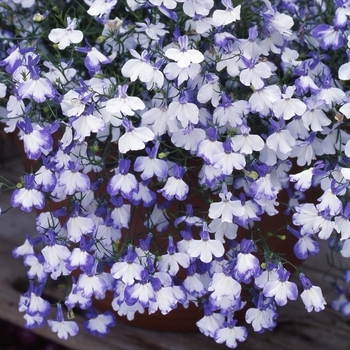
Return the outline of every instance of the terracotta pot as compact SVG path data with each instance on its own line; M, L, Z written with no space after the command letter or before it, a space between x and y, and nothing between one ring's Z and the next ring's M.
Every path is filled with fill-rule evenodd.
M128 320L126 316L121 316L114 312L118 321L133 326L157 331L178 332L194 332L199 330L195 323L204 316L202 308L196 306L192 303L190 303L189 307L185 308L181 305L180 305L165 316L159 311L149 315L147 310L147 308L143 314L135 313L135 317L132 321ZM113 297L113 292L106 292L106 298L102 300L94 300L94 307L101 312L109 311L113 311L111 304Z

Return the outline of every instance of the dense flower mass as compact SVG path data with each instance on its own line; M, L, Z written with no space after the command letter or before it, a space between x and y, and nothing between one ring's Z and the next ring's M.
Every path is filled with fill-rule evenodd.
M307 311L322 311L326 303L321 291L295 265L286 250L294 244L294 259L303 260L320 252L318 240L328 240L330 248L350 258L350 211L348 186L350 178L350 84L350 2L346 0L291 1L187 0L99 0L43 1L0 0L0 115L4 130L22 141L26 158L32 162L16 187L5 181L2 187L13 190L11 205L27 212L38 209L37 234L33 237L28 235L23 245L14 249L13 254L28 266L29 290L20 298L19 307L29 328L47 324L63 339L78 334L78 323L63 318L62 308L87 310L84 326L91 334L104 335L117 323L113 313L98 314L92 305L92 298L103 299L108 292L114 295L109 309L132 320L137 312L168 314L179 305L197 304L205 315L196 323L202 333L232 348L247 338L247 329L235 316L236 311L245 309L245 322L258 333L274 329L278 316L278 308L299 297L297 284L289 280L291 273L299 273L301 297ZM50 305L41 295L49 279L66 281L69 286L57 307L57 318L48 320ZM347 291L350 273L346 270L340 299L333 304L345 314L350 313ZM264 229L264 222L282 216L282 224ZM309 199L308 192L316 193L316 200Z

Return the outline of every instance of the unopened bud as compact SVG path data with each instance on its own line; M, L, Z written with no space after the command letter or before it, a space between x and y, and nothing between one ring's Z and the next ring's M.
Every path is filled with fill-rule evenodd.
M33 17L33 21L37 22L41 22L46 19L48 15L48 11L47 11L43 14L38 13L40 12L35 13Z
M101 36L98 37L97 40L98 43L101 44L107 39L106 37L101 35Z
M169 152L161 152L158 154L158 158L161 159L166 158L169 154Z
M342 122L344 118L344 115L342 114L343 113L337 112L334 117L337 122Z

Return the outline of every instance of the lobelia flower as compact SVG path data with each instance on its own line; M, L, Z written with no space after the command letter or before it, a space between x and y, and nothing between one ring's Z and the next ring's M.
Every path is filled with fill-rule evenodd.
M24 188L19 188L14 191L11 197L11 204L13 207L17 207L21 206L21 210L27 212L31 212L34 206L37 209L43 209L45 205L45 200L44 196L42 192L38 190L39 186L35 182L35 177L33 173L29 175L24 175L23 179L24 181Z
M272 297L276 300L277 305L282 306L286 304L288 299L292 300L296 300L298 295L298 290L296 284L287 280L291 274L280 264L277 270L278 276L278 280L268 282L264 285L263 289L263 293L265 297Z
M38 283L42 283L46 281L47 279L48 274L45 270L45 260L42 254L40 253L36 255L32 254L26 254L24 257L23 262L25 266L30 266L30 268L27 272L27 274L28 278L32 279L37 278Z
M264 87L264 83L263 79L269 78L272 74L271 70L268 64L261 62L257 63L257 60L254 58L249 59L243 56L242 55L241 59L245 65L246 68L241 71L240 76L240 80L242 84L248 86L252 85L254 89L258 90Z
M167 200L171 200L175 197L176 199L181 201L185 200L189 191L189 187L182 179L186 171L186 169L182 167L175 164L173 170L174 176L170 176L167 180L163 188L157 191L157 192L162 194Z
M52 138L50 134L46 129L39 126L38 124L33 127L28 116L25 116L24 120L17 123L18 128L23 132L21 139L23 140L24 148L26 154L29 159L38 160L42 153L47 154L51 151L53 146L53 142Z
M68 195L71 195L78 191L85 192L90 188L90 180L88 176L78 171L82 168L78 162L74 163L75 162L68 160L68 169L63 170L59 173L57 182L58 186L63 187L65 191Z
M78 305L79 305L80 308L84 310L89 308L92 304L92 298L90 297L85 297L83 294L83 290L77 288L77 285L74 277L72 277L72 285L71 292L66 296L65 300L65 304L68 308L72 309Z
M197 151L198 143L205 139L206 135L205 131L204 130L195 128L193 124L189 122L189 125L184 129L180 129L172 134L171 140L174 145L178 147L180 147L186 150L191 151L191 153L195 153Z
M322 294L321 288L317 286L313 286L308 278L302 273L299 276L301 282L304 288L304 290L300 295L301 298L304 304L307 311L310 312L313 310L317 312L324 310L325 306L327 303Z
M91 95L89 94L85 96L80 94L76 91L72 90L69 90L64 96L63 94L60 104L62 111L63 114L69 117L75 117L79 116L83 113L85 109L85 105L87 104L91 97Z
M228 322L224 322L222 327L219 328L221 329L216 330L214 336L215 341L220 344L224 343L230 348L236 348L238 344L236 343L245 341L248 335L248 333L245 327L241 326L236 326L237 320L232 319L231 315Z
M18 304L18 308L19 312L24 312L28 309L30 298L31 293L34 291L34 282L32 279L30 282L29 280L29 285L28 289L24 294L20 296L20 299Z
M275 199L279 189L274 187L275 184L272 183L271 174L269 174L270 170L269 165L272 166L276 164L276 160L275 157L271 163L269 158L268 160L269 155L267 155L267 158L262 157L261 161L265 161L265 163L253 163L254 172L248 173L247 183L249 180L249 184L245 191L251 195L256 202L260 205L265 206L266 204L266 200L271 200ZM268 153L268 148L264 148ZM243 188L246 186L243 182Z
M315 133L311 133L309 137L304 141L297 141L297 142L294 148L291 153L293 157L297 156L297 165L302 166L307 165L305 164L310 165L312 161L316 159L316 157L315 153L320 154L321 150L320 144L318 139L316 139L316 135Z
M277 121L271 120L270 122L274 130L274 131L266 140L266 146L274 151L275 151L276 155L279 159L284 160L290 155L293 150L293 147L297 144L294 138L291 134L289 130L284 129L284 122L282 122L282 127Z
M208 73L205 76L207 84L202 85L198 92L197 96L197 100L201 103L205 103L209 101L210 100L213 106L216 107L219 105L220 99L221 98L220 93L219 80L218 76Z
M321 170L324 166L324 164L322 161L319 161L315 162L314 167L312 167L297 174L289 176L291 182L295 182L295 183L294 187L298 190L303 192L310 188L312 184L312 180L314 175L318 176L327 174L325 172Z
M128 87L128 85L118 86L118 92L116 97L109 100L106 105L106 111L118 116L118 118L122 119L122 116L132 116L135 114L134 110L143 110L145 107L145 105L141 99L137 97L133 96L129 96L126 94Z
M244 215L245 211L242 207L241 202L237 200L232 200L232 193L227 190L227 184L223 182L222 191L218 196L223 200L218 203L211 203L208 214L209 218L214 219L221 218L221 222L233 223L233 216L239 216Z
M332 221L333 216L329 213L330 211L328 207L325 211L319 212L318 211L318 215L315 220L314 224L314 228L317 233L319 238L322 239L327 240L331 235L335 227L335 223L336 222Z
M167 64L163 70L164 75L165 75L168 80L173 80L177 79L177 84L179 87L186 81L190 79L195 79L198 75L200 72L201 68L200 64L196 63L192 63L187 67L179 67L177 63L172 62Z
M175 9L177 5L177 4L176 0L149 0L149 2L155 6L159 6L164 5L166 8L171 9Z
M114 279L121 279L127 286L133 284L137 280L142 280L141 273L144 269L138 262L134 262L137 258L137 254L133 250L132 246L129 245L125 261L115 262L111 268L111 273Z
M42 327L44 326L46 321L44 315L43 317L40 313L34 314L36 315L32 316L27 313L22 317L26 320L26 322L25 327L31 329L35 328L36 327ZM19 311L22 312L26 312L28 309L31 298L31 295L34 291L34 282L30 280L29 288L27 292L20 296L19 307Z
M239 50L244 53L244 57L249 58L247 59L258 57L262 54L262 49L258 43L257 42L258 33L257 28L258 27L254 26L249 28L249 35L248 39L244 39L237 42Z
M222 152L221 144L218 140L218 130L215 128L210 128L208 132L208 138L206 138L198 143L197 150L197 156L202 157L205 161L209 163L213 163L214 161L214 156Z
M183 222L190 226L194 225L197 226L201 226L203 222L203 220L199 217L194 215L193 208L192 204L187 204L186 209L186 214L187 215L178 217L174 222L175 227L176 226Z
M91 2L90 8L87 11L88 14L92 16L97 16L101 17L110 13L117 3L117 0L95 0Z
M125 129L125 133L120 137L118 141L119 151L124 154L132 150L134 151L144 149L147 142L153 140L155 135L148 127L139 127L135 128L132 124L127 118L123 118L122 124Z
M181 92L178 101L174 101L170 103L168 109L167 113L169 120L173 120L177 119L181 124L184 128L190 123L197 124L199 120L199 110L197 106L193 103L188 102L188 98L185 94Z
M187 276L184 280L182 284L186 291L191 295L195 297L200 297L205 295L207 291L207 289L204 285L200 278L200 275L196 272L197 266L196 268L196 264L193 263L192 262L186 270L186 276ZM181 248L178 250L181 251Z
M82 238L86 235L92 234L95 230L96 226L92 218L87 217L82 214L82 210L78 201L73 204L73 209L66 223L67 235L68 239L75 243L79 242L81 243ZM91 263L91 257L90 260Z
M130 285L126 285L124 292L125 303L129 306L135 305L136 303L140 303L144 308L149 307L151 302L156 302L156 296L155 291L149 278L148 270L141 270L141 277L140 281L135 281L135 283Z
M204 317L197 321L196 324L199 328L200 332L207 336L214 337L216 331L220 329L224 323L225 317L219 313L215 313L210 309L210 305L206 303L204 305Z
M9 98L6 107L8 113L7 114L6 127L4 128L5 132L13 132L17 125L17 123L24 120L22 116L23 116L25 109L25 105L22 99L16 93L15 97L14 95L9 96Z
M111 218L113 219L114 224L117 229L119 229L123 227L128 228L131 215L131 205L129 204L124 204L123 199L122 197L111 197L111 203L116 207L112 210L111 214Z
M348 239L347 239L343 242L342 246L340 250L340 254L345 258L349 258L350 256L350 240Z
M234 278L232 269L230 265L222 267L222 272L215 272L207 290L213 293L210 294L210 298L216 300L220 300L226 297L232 302L234 302L240 298L242 288L239 282Z
M221 258L224 253L224 248L223 244L219 241L214 239L214 240L210 239L207 225L204 221L202 231L200 232L201 240L192 240L188 248L188 254L193 258L199 258L202 262L207 263L212 262L213 256L217 258Z
M50 303L41 297L44 286L46 281L34 287L33 291L30 292L30 297L28 307L26 311L26 314L33 317L34 316L39 315L44 318L49 315L51 308Z
M139 78L143 82L148 82L152 80L153 74L153 68L150 63L150 58L151 54L146 50L143 51L140 56L135 50L131 50L130 53L135 58L127 61L123 66L121 71L124 77L128 77L132 82Z
M34 249L33 247L40 242L41 242L41 237L32 238L29 234L26 234L26 238L24 242L21 246L17 247L14 248L12 252L13 257L18 258L22 256L30 255L34 255Z
M5 84L1 83L0 84L0 98L2 98L6 96L6 94L7 86Z
M318 254L320 250L318 242L313 239L312 234L308 233L301 234L296 230L289 226L287 228L292 234L298 238L298 242L294 245L294 252L297 258L303 260L307 258L309 254L313 255L317 255Z
M235 222L241 226L246 227L253 221L259 221L261 220L259 216L258 215L262 214L262 208L253 200L249 200L247 201L245 196L244 193L240 193L240 198L242 205L243 210L244 208L244 214L242 215L234 215L235 221Z
M83 40L84 36L82 32L78 30L74 29L77 27L77 19L75 18L71 19L70 17L67 17L67 28L65 29L60 28L52 29L48 37L50 41L59 45L57 45L60 50L64 50L64 49L72 44L77 44L81 42Z
M245 319L247 323L251 324L255 332L262 333L267 329L272 330L276 325L275 319L278 315L270 299L264 297L263 293L259 293L256 303L256 308L251 308L247 310L245 315Z
M269 86L264 86L253 93L250 97L248 101L250 104L251 111L256 113L257 112L264 116L268 115L270 111L273 107L273 105L277 100L281 98L281 92L280 88L276 85L267 85Z
M222 91L221 96L222 102L216 107L213 114L213 118L215 122L216 122L221 126L225 126L227 123L233 128L240 126L243 122L243 116L249 112L250 106L248 102L243 100L236 101L232 103L228 95L223 92Z
M45 261L45 269L49 272L53 272L58 269L61 262L69 258L70 254L71 254L69 250L65 245L57 244L54 231L50 229L45 235L42 235L42 239L46 246L40 251L44 257Z
M340 216L336 216L334 219L335 223L335 230L339 233L341 234L341 240L347 240L350 236L350 230L349 232L350 226L350 220L349 222L350 216L350 203L347 203L347 204L344 209L342 214Z
M251 253L254 249L253 242L252 240L242 239L240 247L241 251L237 254L235 267L234 268L234 276L237 281L246 283L250 283L251 277L255 278L259 276L262 272L260 266L258 258Z
M164 315L168 314L169 312L177 307L177 300L175 297L172 286L167 283L166 280L161 280L159 273L152 278L151 279L151 283L155 293L155 302L150 301L149 312L150 315L158 310Z
M329 210L329 214L334 216L335 215L339 214L342 210L343 209L343 205L341 201L337 196L343 189L348 187L348 183L347 182L341 185L337 186L336 180L333 179L331 183L331 188L327 189L323 194L318 200L320 203L316 205L316 209L319 211Z
M31 316L27 314L26 313L23 317L25 320L26 321L25 326L26 328L33 329L36 327L40 327L40 328L44 326L46 322L45 318L38 314L34 316Z
M306 110L306 104L301 101L297 98L292 98L293 95L296 88L295 86L288 86L284 94L282 92L282 99L274 102L272 108L276 118L280 119L282 116L284 120L289 120L295 115L299 115L299 116L303 115Z
M57 181L57 179L53 170L56 165L55 161L50 161L49 157L42 156L41 158L43 163L43 165L36 171L35 176L35 181L37 185L41 186L42 191L46 192L50 192L55 188Z
M162 272L168 272L171 276L175 276L179 270L179 265L184 268L188 268L190 264L190 259L188 254L180 252L176 252L176 247L174 244L173 238L169 235L169 244L167 250L167 254L160 256L160 257L156 264L159 271Z
M52 332L57 333L57 336L61 339L68 339L68 336L76 336L79 330L77 323L73 321L65 321L63 315L62 309L62 305L61 304L57 304L57 315L55 320L48 320L48 324L52 331Z
M232 2L229 0L221 0L222 4L227 8L224 10L215 10L213 14L213 25L217 27L227 25L238 20L240 20L240 13L241 5L239 5L235 7L232 6Z
M67 63L62 61L59 65L59 68L55 67L52 63L48 61L44 61L44 66L48 68L49 72L43 74L46 78L50 80L51 82L64 85L71 81L74 76L75 76L77 72L76 69L70 67ZM64 71L64 74L61 72Z
M222 222L221 219L217 218L213 220L212 220L210 224L208 225L208 229L210 233L214 233L215 237L215 239L223 243L225 243L225 241L224 237L225 237L230 240L234 240L237 236L238 225L234 223L226 222Z
M110 331L109 327L112 327L116 325L116 319L114 315L111 311L107 311L102 314L98 314L94 308L92 307L91 306L85 316L90 320L83 322L84 327L88 330L88 332L94 335L96 334L100 336L100 337L105 335L109 333Z
M187 68L192 63L200 63L204 60L204 56L200 51L193 49L187 49L188 45L188 35L180 36L179 35L178 40L179 48L168 48L164 53L166 57L175 61L180 68Z
M93 76L96 72L100 71L101 65L102 64L107 64L111 63L111 59L107 57L103 54L96 48L95 47L91 47L87 40L86 41L86 42L88 46L86 47L76 47L76 50L83 53L87 54L86 59L85 57L84 63L85 67L89 70L90 75Z
M98 298L103 298L107 289L107 285L105 281L102 277L101 274L97 273L97 269L98 261L95 260L95 262L89 266L85 266L85 271L79 275L79 278L77 282L77 290L82 290L82 295L86 298L90 298L94 296Z
M231 138L232 148L234 152L237 152L245 154L252 154L254 150L255 151L261 151L264 147L264 143L262 139L259 135L250 135L251 128L243 124L240 127L240 129L241 135L236 135Z
M8 49L7 52L9 54L8 57L1 61L0 62L0 66L6 66L6 72L10 74L13 74L16 70L22 63L23 59L28 53L30 54L36 49L33 47L29 47L21 48L18 46L14 45Z
M148 180L155 176L159 178L165 178L168 172L168 166L165 160L159 159L157 157L159 147L159 143L156 143L152 149L146 147L146 152L149 156L138 156L134 164L134 170L138 172L142 172L141 175L142 180Z
M161 23L151 24L149 18L144 19L146 23L136 22L134 23L140 28L136 28L136 32L145 32L145 33L149 38L153 40L157 40L157 41L167 33L169 33L169 31L165 30L165 24ZM143 81L142 78L141 81Z
M344 43L343 36L343 34L344 26L340 25L340 26L334 22L333 26L322 24L318 25L317 27L313 29L312 34L314 37L322 39L321 40L320 45L323 49L327 49L331 46L333 50L336 50L342 47Z
M311 64L304 61L294 69L295 74L299 75L300 77L296 79L295 84L296 89L297 93L301 94L302 93L306 94L309 90L313 93L317 93L321 89L315 84L314 80L310 74L311 67ZM314 95L310 98L313 99ZM327 120L329 121L328 117Z
M133 193L137 193L139 189L139 185L136 178L133 174L129 173L129 169L131 161L127 159L120 159L118 168L115 170L116 174L109 180L107 187L107 192L112 196L116 195L120 192L123 197L124 198L128 199L132 197Z
M151 181L150 179L145 181L141 181L139 184L139 189L137 193L133 191L133 195L131 199L130 197L129 200L132 204L136 206L138 205L142 202L145 208L151 207L154 205L157 199L156 193L152 191L148 187Z
M178 2L183 3L183 10L188 16L192 17L196 14L201 14L199 15L207 16L209 13L214 4L214 0L175 0Z
M230 138L227 138L221 145L220 153L218 153L213 156L213 166L221 169L224 175L231 175L234 169L241 170L245 167L246 161L244 155L239 153L233 152L233 147Z
M87 241L85 237L86 236L82 236L80 240L80 247L78 248L73 248L73 249L69 257L65 262L68 270L72 271L80 267L82 271L90 270L94 263L94 259L93 257L89 252L94 245L95 244L94 240Z
M78 116L73 118L71 125L74 131L74 139L82 143L85 139L85 138L91 135L91 133L97 133L103 131L105 128L105 122L100 118L94 115L93 114L95 108L95 104L91 104L85 111Z
M342 103L346 96L344 91L336 87L334 87L334 82L332 77L330 74L326 74L322 76L322 87L316 94L316 98L319 100L324 100L326 104L330 107L334 104L337 104Z

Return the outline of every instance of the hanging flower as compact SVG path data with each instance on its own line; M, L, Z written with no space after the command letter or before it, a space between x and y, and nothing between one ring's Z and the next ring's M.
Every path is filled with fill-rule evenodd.
M77 334L79 330L77 323L73 321L65 321L63 315L62 308L61 304L57 304L57 315L55 320L48 320L48 322L49 326L54 333L57 333L57 336L61 339L67 339L69 335L72 336L78 335Z

